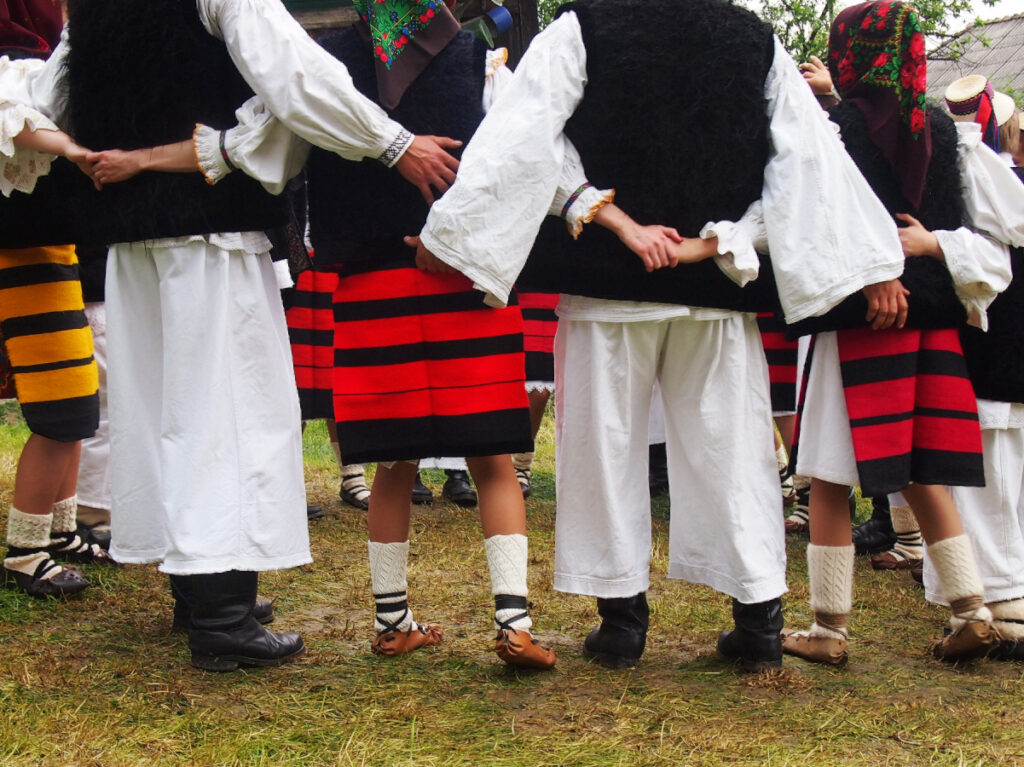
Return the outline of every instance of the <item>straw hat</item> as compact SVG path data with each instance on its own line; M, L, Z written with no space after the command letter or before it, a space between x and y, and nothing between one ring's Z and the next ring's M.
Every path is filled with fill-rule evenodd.
M997 124L1001 126L1013 115L1015 104L1012 98L1007 94L994 90L988 79L981 75L969 75L952 82L945 91L945 98L947 109L954 120L967 122L975 120L983 94L987 93L991 101Z

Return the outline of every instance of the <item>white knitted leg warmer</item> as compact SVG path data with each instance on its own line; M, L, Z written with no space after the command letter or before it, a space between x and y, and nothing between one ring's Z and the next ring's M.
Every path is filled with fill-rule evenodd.
M950 605L953 613L950 624L956 629L967 619L991 621L993 616L988 607L983 603L983 588L974 559L971 544L965 533L928 544L928 554L934 567L943 596Z
M375 631L381 632L397 621L396 630L405 631L412 627L414 622L411 610L407 603L407 566L409 542L393 543L381 543L369 541L369 558L372 589L376 603L375 622Z
M920 560L924 557L923 541L919 524L910 506L893 506L890 510L893 529L897 536L897 541L892 549L903 554L907 559Z
M808 635L847 640L847 617L852 608L854 545L834 547L808 544L807 554L811 593L810 603L815 615L815 620Z
M987 604L992 614L994 624L1004 638L1015 640L1024 639L1024 598L1020 598Z
M45 549L51 545L50 534L53 521L53 514L26 514L11 505L8 517L6 542L10 548L36 550L13 556L7 556L3 561L3 566L9 570L20 572L29 575L33 575L41 563L51 558ZM60 566L51 568L42 578L48 579L63 572Z
M492 584L492 593L496 596L505 595L525 598L528 593L527 582L528 540L525 535L513 534L511 535L495 535L485 539L485 547ZM496 609L495 616L495 627L500 628L499 623L515 618L508 625L512 628L522 630L529 629L532 625L532 620L522 609L516 608Z

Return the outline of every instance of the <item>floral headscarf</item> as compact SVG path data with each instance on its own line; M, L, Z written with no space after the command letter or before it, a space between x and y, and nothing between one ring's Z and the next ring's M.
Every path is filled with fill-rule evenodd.
M912 7L897 0L887 0L883 2L869 2L847 8L836 17L831 28L829 46L829 69L840 95L855 105L865 117L872 142L881 149L899 179L904 196L916 209L920 205L931 152L931 137L926 105L926 66L925 41L920 23Z
M376 64L376 71L380 104L389 109L396 107L406 89L432 60L460 30L460 25L449 11L443 0L354 0L354 5L362 21L367 27Z

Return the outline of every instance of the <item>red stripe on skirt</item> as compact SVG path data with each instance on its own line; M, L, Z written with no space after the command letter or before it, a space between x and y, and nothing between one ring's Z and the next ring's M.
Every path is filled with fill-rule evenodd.
M333 337L334 326L332 298L339 279L337 273L308 271L299 274L296 281L295 294L304 294L296 300L303 305L293 305L286 312L289 334L293 341L291 346L295 376L305 419L333 417L333 406L331 400L332 374L334 363L333 345L317 344L316 331L328 331L328 337Z
M351 421L405 419L483 414L499 410L520 408L525 398L525 389L522 381L504 382L468 388L433 389L393 393L384 396L377 394L359 394L335 397L335 414L339 422ZM505 408L499 407L502 403L507 404Z
M528 309L537 309L549 311L553 313L557 306L559 300L560 294L556 293L524 291L519 291L518 295L520 307L525 310Z
M412 268L361 273L341 278L334 301L371 302L380 299L420 298L408 304L422 309L421 314L381 319L338 321L335 327L337 367L333 377L335 415L339 423L339 435L350 433L345 424L359 422L363 434L371 433L377 442L370 450L377 460L389 460L388 455L406 454L409 450L424 451L421 456L444 455L421 445L404 450L402 421L408 421L418 435L433 433L423 420L436 422L436 434L451 432L439 419L472 416L474 426L459 445L469 455L495 454L492 445L529 444L528 402L524 384L524 352L508 350L508 336L523 336L523 319L518 305L494 310L483 305L482 296L463 275L422 273ZM470 310L431 313L431 299L465 294L480 298ZM451 341L477 341L466 348L482 351L475 356L428 360L440 350L434 345ZM407 361L390 364L351 364L357 360L373 359L372 350L379 349L384 360L392 347L400 347ZM509 411L522 413L522 428L508 435ZM505 425L498 435L488 428L489 418ZM367 433L366 421L387 422ZM452 303L441 299L433 304L444 308ZM360 351L358 356L346 357L346 352ZM452 353L458 346L441 347Z
M472 281L460 274L436 273L422 271L416 268L398 268L388 270L361 272L347 275L339 281L338 289L335 293L335 300L384 300L414 296L444 295L472 289ZM483 294L478 292L482 304ZM385 273L386 279L381 278Z
M514 380L523 376L522 366L523 358L521 353L480 357L421 361L375 366L341 367L335 369L334 390L336 397L369 392L384 394L426 388L432 385L437 388L460 387L474 387L497 381ZM373 385L372 390L367 386L371 381Z
M404 345L421 339L423 333L429 334L429 341L457 341L489 336L523 333L522 319L516 307L498 310L483 307L478 310L459 312L416 315L339 323L336 327L345 329L336 339L339 349L362 349ZM486 327L486 333L481 333L481 327Z
M901 356L900 370L909 358L933 372L843 387L862 487L870 494L898 490L913 481L935 483L975 485L984 483L981 461L981 437L975 395L968 379L957 330L892 329L884 331L858 330L837 332L840 364L859 361L861 376L867 370L876 378L884 378L886 372L897 368L891 358ZM891 421L858 425L856 421L892 417ZM895 479L897 466L906 466L905 475ZM912 461L904 460L911 453Z

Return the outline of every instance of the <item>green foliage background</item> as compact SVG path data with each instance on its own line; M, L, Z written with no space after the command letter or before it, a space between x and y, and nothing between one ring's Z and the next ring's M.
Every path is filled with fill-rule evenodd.
M836 14L852 3L835 0L750 0L741 4L757 13L772 25L790 54L798 61L806 61L812 54L824 59L827 48L829 27ZM959 32L973 21L982 23L972 15L973 0L917 0L913 4L917 11L925 34L935 42ZM549 23L562 0L538 0L538 12L541 29ZM1000 0L983 0L985 5L997 7Z

